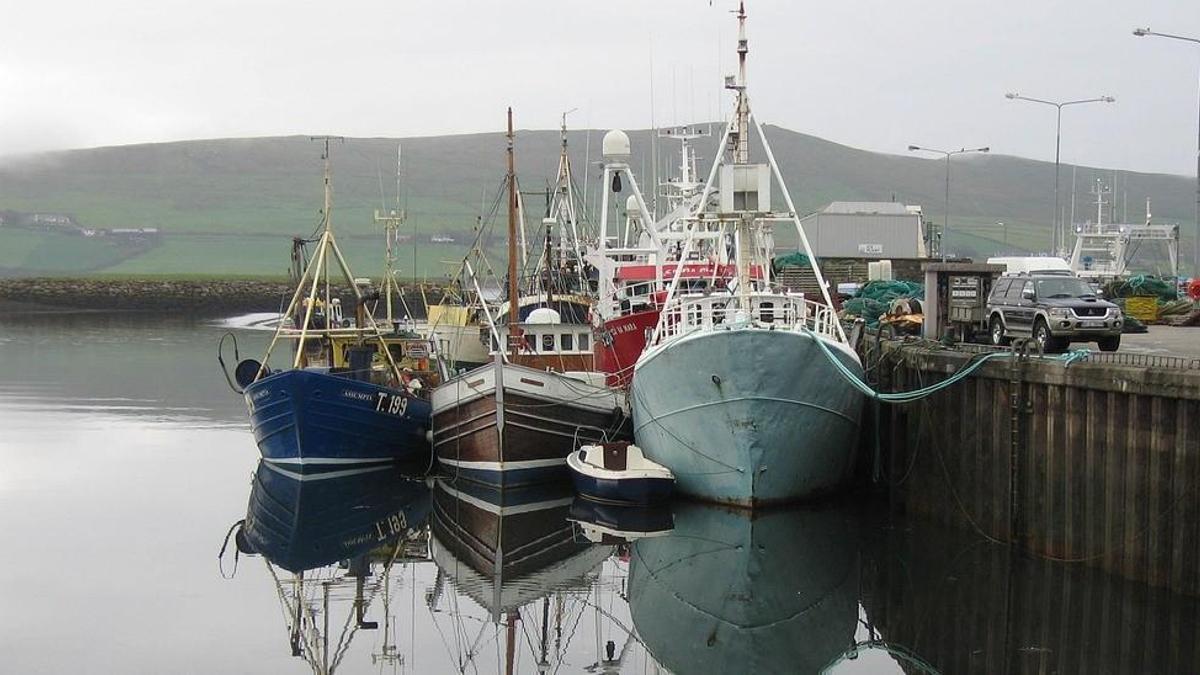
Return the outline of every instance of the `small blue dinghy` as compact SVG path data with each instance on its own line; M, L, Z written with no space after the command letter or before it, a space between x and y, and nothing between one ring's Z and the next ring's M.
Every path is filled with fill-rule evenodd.
M592 445L585 445L566 458L577 491L582 497L596 501L627 504L646 504L664 501L670 497L675 479L670 470L645 458L640 448L627 442L614 442Z

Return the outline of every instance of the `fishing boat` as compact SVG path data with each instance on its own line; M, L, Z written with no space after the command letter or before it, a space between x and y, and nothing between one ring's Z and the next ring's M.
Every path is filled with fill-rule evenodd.
M611 129L602 140L603 164L599 235L585 256L597 272L597 299L594 310L597 369L605 373L608 385L627 389L632 379L635 364L657 325L668 288L678 273L680 288L692 293L723 287L735 276L734 265L716 265L712 242L703 242L692 248L682 266L677 266L682 243L687 237L685 219L700 208L704 183L698 180L697 159L691 142L710 135L704 127L682 126L659 130L659 139L680 142L678 175L662 184L668 213L659 219L647 202L630 165L631 147L627 133ZM626 182L630 193L625 202L625 221L609 224L615 209L611 198L622 191Z
M833 361L861 377L863 369L832 306L827 287L759 120L752 114L746 87L745 11L739 7L738 75L726 79L726 87L736 93L736 106L719 145L723 153L712 166L694 214L686 220L687 235L675 267L680 271L696 247L716 243L717 264L733 264L737 274L725 287L690 293L675 274L652 337L635 365L631 393L636 442L650 460L668 467L678 477L677 490L701 499L746 507L809 499L837 490L850 477L864 396L840 375ZM792 292L772 282L770 263L774 248L773 225L791 221L821 290L818 299ZM750 163L751 123L767 162ZM772 177L787 206L786 212L771 211ZM717 197L716 208L708 207L710 194Z
M418 335L376 323L360 285L338 247L331 224L332 196L329 139L325 139L325 198L322 230L310 261L300 250L296 289L281 318L262 362L251 360L239 363L237 371L258 447L265 461L297 471L325 471L362 463L408 462L428 456L431 407L427 394L440 379L435 343ZM341 301L331 290L330 265L337 265L345 285L354 293L355 323L341 315ZM273 372L267 364L278 343L291 341L295 344L290 368Z
M575 298L546 296L542 307L522 309L518 270L517 187L514 169L512 115L509 109L507 134L508 246L507 302L500 307L498 319L487 318L494 363L456 375L432 392L433 445L438 462L449 475L492 485L513 486L551 480L565 475L567 456L581 443L603 442L629 436L630 427L622 393L607 387L595 373L590 326L584 317L572 317L565 308L576 303Z
M599 501L633 504L647 504L665 501L670 497L675 478L667 468L646 459L638 446L626 442L615 442L595 445L585 445L566 459L577 491L584 498Z

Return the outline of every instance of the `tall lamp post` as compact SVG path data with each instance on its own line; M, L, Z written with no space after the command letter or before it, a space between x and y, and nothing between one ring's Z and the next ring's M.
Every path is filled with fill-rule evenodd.
M1114 103L1116 98L1109 96L1102 96L1093 98L1058 102L1023 96L1017 93L1007 93L1005 98L1054 106L1057 110L1055 162L1054 213L1052 221L1053 225L1052 240L1051 246L1055 253L1065 249L1066 238L1064 228L1060 221L1059 181L1062 109L1067 106L1091 103Z
M1198 122L1197 167L1197 181L1196 232L1196 243L1194 253L1193 277L1200 276L1200 121ZM1148 36L1166 38L1188 42L1200 45L1200 38L1161 33L1152 31L1148 28L1138 28L1133 31L1134 35L1139 37Z
M965 148L949 151L914 145L909 145L907 150L932 153L943 155L946 161L945 168L945 189L944 220L942 233L939 244L941 261L946 262L946 249L948 241L949 229L950 174L950 160L952 156L969 153L986 153L990 151L990 147L973 148L969 149Z

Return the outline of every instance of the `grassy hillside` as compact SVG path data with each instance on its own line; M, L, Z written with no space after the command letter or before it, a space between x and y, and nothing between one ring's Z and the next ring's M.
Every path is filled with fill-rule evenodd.
M69 151L0 163L0 211L70 214L80 226L92 228L157 228L162 235L135 243L0 226L0 274L233 275L274 275L285 271L290 237L310 235L318 221L322 195L320 147L303 136L195 141ZM438 278L465 250L484 204L489 204L504 171L504 138L498 133L404 139L404 198L412 240L401 248L402 272ZM958 157L953 167L951 251L977 256L1002 251L1039 250L1048 247L1054 165L1006 155ZM767 129L799 210L806 213L834 200L896 200L924 206L928 218L942 222L943 161L865 152L780 128ZM370 218L385 192L393 200L396 139L349 139L334 146L335 227L360 274L373 274L382 263L381 238ZM1156 220L1184 223L1184 260L1191 260L1193 182L1180 176L1121 173L1116 196L1128 195L1131 220L1137 220L1146 196L1153 199ZM518 169L524 191L540 190L556 171L558 132L532 131L517 134ZM602 131L571 132L569 142L578 173L592 160L588 191L594 207L598 185L595 168ZM635 152L633 162L643 186L651 183L648 132L630 132ZM1111 172L1080 167L1078 213L1091 213L1086 192L1098 174L1111 181ZM658 149L663 167L674 159L674 143ZM699 151L706 162L715 154L714 138ZM455 244L429 244L434 234L455 237ZM540 197L528 196L531 220L540 208ZM1070 167L1064 167L1064 203L1069 195ZM1004 232L995 222L1006 222L1009 246L1003 246Z

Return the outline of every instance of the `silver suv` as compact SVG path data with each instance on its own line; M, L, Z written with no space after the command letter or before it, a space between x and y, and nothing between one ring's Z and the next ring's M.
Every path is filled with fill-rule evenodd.
M1001 276L994 284L988 299L987 313L991 342L996 345L1006 344L1014 337L1029 337L1039 342L1044 352L1061 352L1072 342L1097 342L1101 351L1115 351L1119 348L1124 317L1119 307L1110 302L1100 299L1088 284L1074 276L1040 274L1026 275Z

